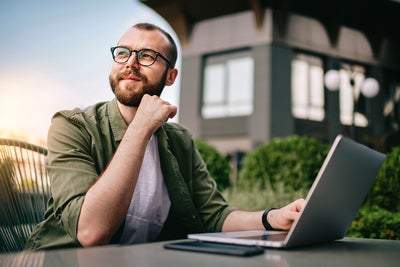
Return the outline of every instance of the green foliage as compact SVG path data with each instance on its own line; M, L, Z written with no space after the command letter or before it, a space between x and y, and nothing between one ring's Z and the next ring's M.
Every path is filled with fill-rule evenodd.
M368 206L363 206L360 210L352 224L346 236L355 237L371 238L384 239L393 239L400 240L400 212L394 212L388 211L377 206L370 207Z
M196 146L202 157L207 166L207 168L212 178L216 181L218 190L221 191L230 186L230 170L231 172L229 160L218 152L216 148L209 144L203 139L196 139L195 142Z
M260 210L264 209L268 207L281 207L291 202L296 199L300 198L304 198L306 196L307 190L302 189L289 191L285 189L284 184L279 181L276 185L276 189L266 188L264 189L257 185L255 185L251 188L244 189L237 186L225 189L222 194L229 204L234 207L245 210Z
M10 158L6 157L5 157L1 159L0 160L0 198L5 201L7 201L4 199L11 199L13 194L17 187L16 183L13 177L15 176L15 171L14 167L13 162Z
M257 185L263 189L270 188L273 190L277 189L278 184L283 183L285 190L289 192L293 192L305 189L309 189L317 174L329 149L329 145L309 137L303 137L294 135L286 138L276 138L267 143L261 145L245 156L243 166L239 173L238 186L244 189L249 189Z
M400 147L395 147L391 152L387 154L387 158L383 164L381 169L377 176L375 183L369 194L365 205L370 206L378 206L389 211L400 212Z
M377 176L374 184L363 205L352 224L348 233L349 236L371 238L395 239L400 240L400 163L400 147L395 147L391 152L387 154L387 158L383 164L381 169Z

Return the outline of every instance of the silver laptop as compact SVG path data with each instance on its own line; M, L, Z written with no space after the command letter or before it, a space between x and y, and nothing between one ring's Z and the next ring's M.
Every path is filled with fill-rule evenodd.
M371 188L385 158L385 155L340 135L335 140L306 198L306 203L298 218L288 232L276 231L247 231L216 233L188 234L188 238L197 240L213 242L281 248L295 247L333 241L344 237L367 194Z

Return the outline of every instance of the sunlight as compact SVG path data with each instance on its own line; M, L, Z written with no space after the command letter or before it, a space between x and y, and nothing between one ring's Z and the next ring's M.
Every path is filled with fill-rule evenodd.
M18 70L13 71L1 72L0 79L0 136L4 137L21 139L37 143L43 143L46 137L51 117L64 103L72 101L66 92L69 92L58 82L50 79L44 75L32 72L28 73ZM23 75L18 74L23 73Z

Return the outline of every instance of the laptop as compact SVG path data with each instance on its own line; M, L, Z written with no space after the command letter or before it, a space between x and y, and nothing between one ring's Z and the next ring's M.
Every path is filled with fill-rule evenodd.
M187 238L196 240L221 243L278 248L289 248L328 242L340 239L344 237L370 189L371 188L386 156L339 134L334 141L318 174L305 199L305 205L289 231L247 231L189 234Z

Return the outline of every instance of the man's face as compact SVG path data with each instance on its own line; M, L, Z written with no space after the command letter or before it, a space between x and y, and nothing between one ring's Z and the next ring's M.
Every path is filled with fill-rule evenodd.
M139 106L141 100L144 94L147 94L160 96L165 85L171 85L175 78L174 76L171 83L170 70L166 62L159 56L152 66L143 66L139 65L136 59L136 54L134 51L130 58L125 64L114 63L109 77L110 85L118 101L123 105L135 107ZM163 34L158 31L144 31L133 28L127 31L121 38L118 44L120 46L124 46L132 50L151 49L166 55L166 48L168 44L168 40Z

